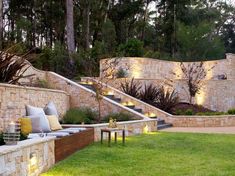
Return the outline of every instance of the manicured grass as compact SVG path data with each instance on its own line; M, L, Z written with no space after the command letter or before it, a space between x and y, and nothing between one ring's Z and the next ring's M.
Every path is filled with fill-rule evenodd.
M59 163L43 176L123 176L183 176L187 175L192 176L230 176L235 175L235 135L205 134L170 133L153 133L127 138L127 142L125 147L121 146L121 141L117 144L113 144L110 148L104 144L96 143L76 153L67 159Z

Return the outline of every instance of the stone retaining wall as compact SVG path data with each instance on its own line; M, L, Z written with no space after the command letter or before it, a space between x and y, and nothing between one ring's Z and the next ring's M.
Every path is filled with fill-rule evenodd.
M66 92L57 90L28 87L24 87L20 86L5 84L0 84L0 130L3 126L3 119L6 118L14 120L20 117L25 116L26 112L25 109L25 105L30 105L40 107L44 107L49 101L53 101L57 107L59 112L61 116L69 109L69 96Z
M164 78L173 79L182 79L182 72L180 66L180 62L168 61L156 59L147 58L131 57L123 57L122 59L121 57L116 68L122 68L130 68L127 70L129 77L133 77L138 79L160 79ZM219 75L224 74L226 75L228 79L235 79L235 69L234 71L235 63L235 54L226 54L226 59L207 61L204 62L204 67L206 70L210 70L207 75L206 80L213 79L217 79L218 74ZM100 62L100 73L102 76L102 70L107 67L107 59L102 59ZM194 62L184 62L185 66L186 65L193 63ZM172 72L176 73L176 75L172 74ZM211 70L209 69L213 67L215 67Z
M125 129L126 135L127 136L131 136L135 135L149 132L153 132L157 131L157 120L155 119L152 119L148 120L139 120L122 122L118 122L117 124L118 128ZM94 128L94 140L96 141L100 141L101 137L101 130L102 128L106 128L108 127L108 123L104 123L102 124L82 125L63 125L64 127L68 126L69 127L90 127ZM107 139L107 137L105 134L104 139ZM122 134L117 134L120 135Z
M13 146L9 146L5 145L0 147L0 175L3 176L36 176L43 172L47 171L47 170L53 166L55 162L54 149L54 137L47 137L43 138L31 139L19 142L18 144Z
M47 75L47 79L48 81L54 88L66 91L68 93L71 95L70 103L70 107L88 107L96 111L98 111L98 103L96 99L95 98L95 93L92 91L76 83L61 76L57 74L52 72L48 72ZM120 104L105 97L101 100L101 116L103 117L111 113L121 112L125 112L130 114L136 118L141 119L146 118L142 114L138 113L135 111Z
M168 119L168 122L173 124L174 127L226 127L235 126L235 115L221 115L217 116L172 116L172 117Z
M199 94L196 94L194 101L195 104L202 105L205 107L215 111L222 111L226 112L227 110L231 108L235 108L235 81L234 79L232 80L205 80ZM172 84L174 89L176 90L180 98L180 101L184 102L188 102L189 100L189 95L187 91L187 86L185 82L185 80L175 80ZM161 85L165 85L162 79L135 79L137 83L138 82L140 83L144 86L146 84L153 84L158 86ZM109 85L117 89L121 89L120 88L121 83L132 79L111 79L107 81ZM84 80L89 78L83 78Z

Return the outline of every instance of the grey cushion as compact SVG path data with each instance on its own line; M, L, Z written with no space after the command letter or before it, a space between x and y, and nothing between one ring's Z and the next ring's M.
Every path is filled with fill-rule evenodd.
M55 105L51 100L46 106L44 109L46 115L54 115L58 118L59 118L59 114Z
M40 122L40 117L34 116L29 116L31 119L32 129L32 133L37 133L42 132L42 130Z
M26 111L28 116L35 116L40 117L40 126L43 132L49 132L51 131L49 123L47 118L44 112L43 108L34 107L29 105L26 106Z

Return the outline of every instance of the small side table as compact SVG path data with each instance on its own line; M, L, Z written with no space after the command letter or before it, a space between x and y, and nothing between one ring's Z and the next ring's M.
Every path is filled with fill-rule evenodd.
M124 146L125 144L125 131L124 129L112 128L104 128L106 129L101 129L101 145L103 142L103 133L108 133L108 145L110 148L111 140L111 133L114 132L115 136L115 143L117 143L117 134L118 132L122 132L122 142Z

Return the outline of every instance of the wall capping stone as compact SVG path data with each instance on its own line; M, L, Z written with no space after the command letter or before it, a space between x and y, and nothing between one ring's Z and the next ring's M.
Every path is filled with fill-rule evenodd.
M17 145L6 145L0 146L0 156L8 153L14 152L23 148L29 147L34 145L38 145L38 144L47 142L52 141L53 141L57 138L53 136L47 136L49 137L37 138L32 139L28 139L21 141L19 141Z
M33 90L37 90L50 92L54 92L63 93L67 95L70 95L66 92L61 90L53 89L44 88L36 87L23 86L10 84L4 83L0 83L0 87L4 87L15 88L22 89Z

